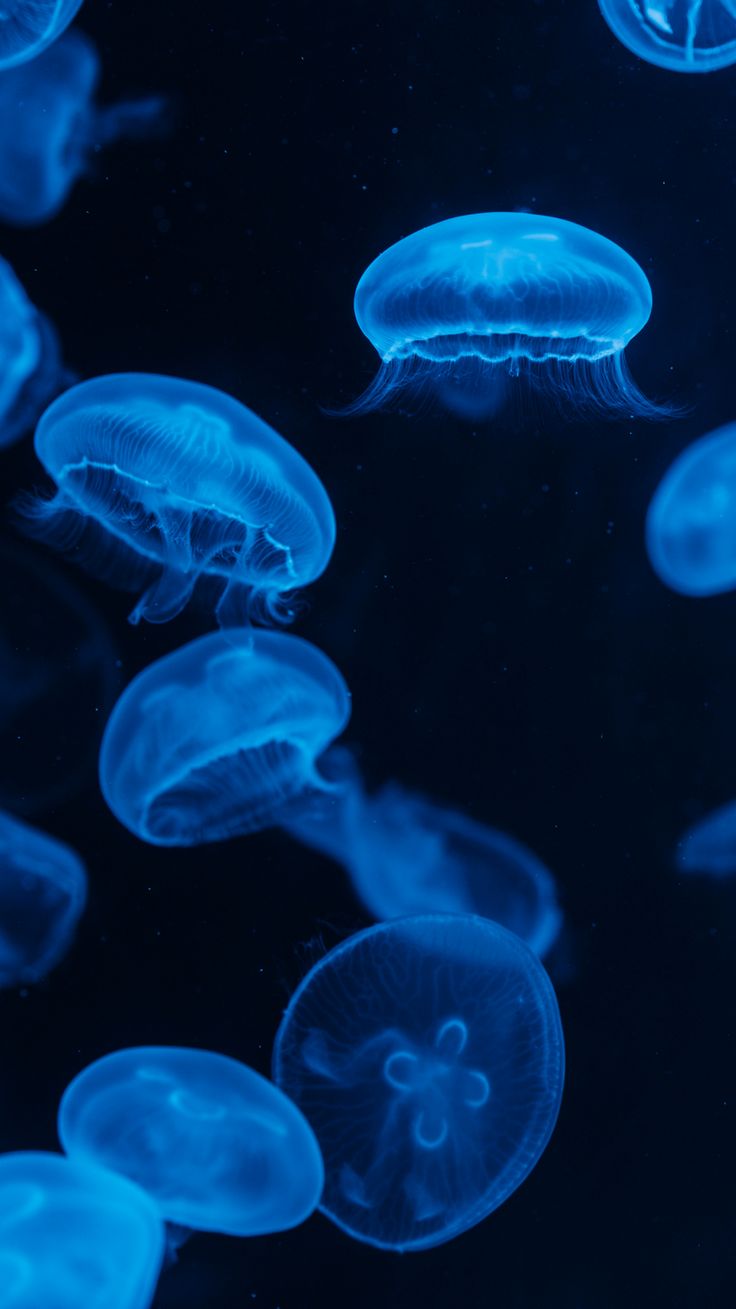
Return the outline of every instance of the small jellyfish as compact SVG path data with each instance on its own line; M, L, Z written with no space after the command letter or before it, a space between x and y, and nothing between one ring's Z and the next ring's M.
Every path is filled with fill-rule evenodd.
M189 846L226 839L279 823L289 804L309 790L328 786L315 768L315 760L348 723L351 698L340 673L324 653L302 639L282 633L248 629L231 629L201 637L149 666L132 681L118 701L105 730L100 755L100 785L108 805L120 822L142 839L157 845Z
M114 1052L90 1065L73 1080L62 1097L58 1120L59 1139L68 1156L79 1162L97 1164L130 1178L151 1196L164 1219L180 1228L242 1236L253 1236L288 1229L306 1220L318 1204L323 1184L323 1166L317 1142L302 1114L278 1088L243 1064L225 1056L203 1050L166 1047L145 1047Z
M39 981L57 964L68 950L86 902L87 879L83 864L74 851L60 841L0 811L0 986L11 987Z
M707 596L736 589L736 423L731 423L694 442L678 455L663 477L650 503L646 524L646 543L651 564L661 580L673 590L689 596Z
M37 226L53 218L64 204L73 185L87 170L94 152L122 138L136 138L165 128L168 114L167 102L159 95L97 108L94 99L100 74L100 60L92 41L79 30L69 31L38 58L0 75L0 219L16 226ZM2 37L2 10L7 7L7 0L0 0L0 41ZM26 8L37 7L28 2Z
M35 499L22 506L28 532L74 552L98 575L117 585L143 592L130 617L162 623L180 613L201 577L220 588L217 616L222 625L242 622L252 611L278 615L285 595L317 578L327 565L335 541L335 523L330 501L319 479L297 451L247 408L223 392L196 382L156 375L128 374L99 377L72 387L45 412L36 430L34 448L58 489L52 500Z
M162 1262L164 1246L163 1224L154 1205L145 1193L122 1176L50 1153L21 1152L0 1155L0 1308L5 1309L89 1309L148 1309L153 1300Z
M0 0L0 70L4 70L34 59L61 35L80 9L83 0Z
M612 415L660 415L661 409L643 398L628 373L623 354L626 345L646 324L652 308L651 288L641 268L626 252L606 238L573 222L531 213L476 213L439 222L404 238L377 257L362 276L355 292L355 316L382 360L377 378L347 412L371 410L413 391L430 389L456 412L474 418L498 410L510 382L520 377L572 406Z
M736 63L736 0L599 0L600 9L614 35L634 54L651 64L681 73L706 73Z
M736 873L736 802L731 801L718 808L691 826L678 842L676 856L676 866L679 871L687 873L706 874L717 878L726 877Z
M555 994L540 961L523 942L494 922L474 916L436 914L396 920L357 934L331 952L310 971L291 1000L275 1039L274 1079L297 1104L315 1131L326 1169L321 1209L350 1235L377 1247L416 1251L446 1242L484 1219L514 1192L538 1161L552 1133L560 1104L564 1071L563 1037Z
M57 334L50 321L33 306L9 264L0 257L0 448L10 445L32 428L41 412L51 399L70 379L62 364Z
M541 957L556 941L561 922L554 881L548 870L529 849L510 836L390 782L374 795L366 794L358 768L347 750L336 746L320 764L335 787L315 794L288 815L285 825L293 836L335 858L346 868L361 900L372 915L382 920L435 912L475 914L492 919L521 937Z

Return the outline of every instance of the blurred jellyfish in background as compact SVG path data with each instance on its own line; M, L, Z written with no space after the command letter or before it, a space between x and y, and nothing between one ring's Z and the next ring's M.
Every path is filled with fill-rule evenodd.
M100 60L92 41L78 30L69 31L38 58L0 75L0 220L19 226L37 226L53 218L64 204L72 187L88 170L93 153L119 139L141 137L167 129L169 114L167 101L158 95L98 108L94 99L100 74Z
M730 876L736 872L736 802L729 802L707 815L689 828L678 842L676 854L676 867L681 872L706 874L717 878Z
M216 614L222 625L241 623L250 616L274 617L289 614L285 595L319 577L329 561L335 538L335 523L330 501L319 479L294 448L238 401L207 385L158 375L127 374L100 377L71 388L44 413L35 435L36 453L58 488L53 500L34 499L23 506L28 531L73 553L107 582L143 592L130 617L162 623L180 613L201 577L216 585L220 593Z
M646 521L646 542L651 565L662 581L673 590L689 596L707 596L736 589L736 423L731 423L694 442L678 455L663 477L651 501Z
M274 1078L301 1109L315 1131L326 1167L322 1211L349 1234L372 1245L399 1250L417 1250L446 1242L489 1215L522 1183L546 1147L558 1114L564 1074L563 1036L554 991L537 957L519 939L495 923L474 916L437 914L396 920L359 933L328 954L308 974L292 998L278 1032L274 1050Z
M62 842L0 811L0 986L11 987L39 981L58 963L70 947L78 922L86 904L87 880L84 865L76 853Z
M326 655L304 640L290 635L250 629L231 629L201 637L149 666L132 681L118 701L105 730L100 755L100 784L107 804L121 823L142 839L158 845L187 846L226 839L280 823L289 804L310 790L328 788L314 762L346 725L350 714L350 696L342 676Z
M332 856L345 867L365 908L379 920L436 912L476 914L496 921L523 939L541 957L555 942L562 922L554 881L548 870L531 851L512 837L392 783L370 796L366 793L356 762L348 749L337 746L319 763L334 787L312 795L291 811L284 825L290 833L308 845Z
M168 1047L145 1047L119 1051L100 1059L82 1071L66 1089L59 1108L58 1129L62 1146L71 1159L103 1166L131 1178L151 1196L165 1220L180 1227L247 1237L288 1229L306 1220L318 1204L323 1184L323 1165L315 1136L301 1113L279 1089L239 1061L209 1051Z
M83 0L2 0L0 7L0 70L4 70L34 59L61 35L80 9Z
M354 298L358 325L380 354L381 368L373 383L347 412L362 412L395 401L408 391L436 393L457 412L473 418L496 412L511 381L520 377L558 401L606 415L659 416L662 410L645 399L631 380L622 355L627 344L645 326L652 309L651 289L643 271L624 250L595 232L563 219L514 212L473 214L442 221L406 237L379 255L360 278Z
M5 1309L79 1309L94 1306L104 1309L148 1309L154 1297L163 1255L163 1225L150 1197L124 1177L50 1153L26 1152L0 1155L0 1305Z
M67 801L95 774L96 755L103 726L121 680L116 649L101 617L74 584L46 560L25 549L0 543L0 742L0 806L29 815Z
M57 335L51 323L33 306L9 264L0 258L0 448L12 444L34 425L40 413L55 393L71 379L62 364Z
M736 63L736 0L599 0L601 11L613 33L633 53L651 64L682 73L706 73Z

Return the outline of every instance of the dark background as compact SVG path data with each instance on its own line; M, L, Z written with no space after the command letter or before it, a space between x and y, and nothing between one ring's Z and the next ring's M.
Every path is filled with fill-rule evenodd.
M250 1241L194 1237L160 1285L159 1309L486 1307L509 1309L619 1309L619 1305L732 1306L736 1292L733 1159L736 896L732 885L678 878L671 865L675 841L688 822L736 794L735 712L736 603L733 596L693 602L668 593L651 572L643 547L643 516L654 486L677 450L734 415L734 187L736 175L736 69L693 78L639 63L610 34L593 0L313 4L88 0L78 20L101 47L103 99L159 89L175 97L179 116L170 139L114 148L95 160L58 218L38 231L0 230L0 245L33 299L58 325L67 361L82 375L136 369L190 376L233 392L296 444L322 476L335 506L339 537L330 570L310 591L298 630L331 654L354 692L349 734L373 783L395 777L523 838L557 874L567 922L555 968L570 1065L559 1125L535 1173L503 1207L473 1231L431 1252L396 1257L353 1242L319 1215L293 1233ZM66 1082L89 1060L125 1044L176 1043L222 1050L268 1073L273 1034L290 991L321 952L367 922L338 868L273 832L203 849L164 852L135 841L105 810L91 766L74 796L37 805L35 820L79 848L90 870L90 905L69 958L32 992L1 994L0 1149L55 1148L55 1108ZM551 413L471 427L443 413L334 420L321 407L348 402L368 383L377 361L352 318L353 286L370 259L403 234L461 212L525 207L581 222L616 240L643 265L653 285L654 315L627 355L642 389L688 405L686 417L656 425L562 421ZM188 614L162 629L126 625L131 600L58 563L106 621L120 658L120 684L153 659L205 629L206 617ZM38 767L39 788L74 771L106 706L59 693ZM42 480L29 438L1 456L7 497ZM3 743L4 769L24 750L22 734Z

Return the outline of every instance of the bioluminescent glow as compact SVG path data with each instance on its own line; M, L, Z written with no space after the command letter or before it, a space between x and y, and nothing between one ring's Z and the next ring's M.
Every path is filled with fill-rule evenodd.
M115 1174L50 1153L24 1152L0 1155L0 1309L79 1309L83 1306L97 1306L101 1309L149 1309L154 1296L164 1253L163 1224L150 1197L126 1179Z
M35 58L60 36L75 16L82 4L82 0L4 0L0 9L0 70L5 70Z
M599 0L601 11L613 33L633 53L649 63L681 73L707 73L736 63L736 3L732 0Z
M400 1250L418 1250L446 1242L489 1215L522 1183L541 1155L552 1132L560 1104L564 1070L563 1037L555 994L538 958L520 940L493 922L472 916L438 914L391 921L355 935L325 957L308 974L292 998L277 1035L274 1052L274 1078L302 1110L315 1131L325 1165L324 1213L351 1235L373 1245Z
M216 585L220 592L217 614L222 625L242 622L255 607L271 617L285 607L283 596L318 577L331 557L336 527L330 501L320 481L298 452L246 407L221 391L189 380L146 374L102 376L67 390L44 414L35 433L35 451L58 488L52 500L36 499L23 507L29 532L80 555L90 569L114 584L143 592L130 618L164 623L182 611L200 577Z
M473 418L482 412L485 395L490 413L499 408L505 383L522 375L534 386L544 387L557 398L601 413L651 415L661 412L641 395L629 376L622 355L627 344L645 326L652 309L651 288L642 270L624 250L596 232L558 218L514 212L471 214L437 223L402 239L377 257L362 276L355 292L355 313L359 326L378 351L382 368L364 396L350 408L354 412L378 407L404 394L407 388L430 388L460 413L465 408Z
M94 153L121 138L133 138L159 132L167 114L166 101L158 95L101 107L96 106L94 98L100 75L100 60L92 41L79 30L68 31L38 57L0 75L0 219L16 226L36 226L53 218L63 206L74 183L87 172ZM28 9L38 6L27 0Z
M87 882L84 866L78 856L66 844L0 811L0 986L9 987L35 982L44 977L67 952L86 902Z
M33 426L44 407L67 380L61 360L57 335L51 323L33 306L9 264L0 258L0 448L12 444Z
M730 876L736 873L736 802L731 801L713 811L691 826L677 843L676 864L679 871L713 876L717 878Z
M72 1159L104 1166L133 1180L153 1198L165 1220L189 1229L215 1231L240 1236L264 1234L290 1228L305 1220L318 1205L323 1183L322 1159L313 1132L299 1111L279 1089L245 1065L223 1055L201 1050L166 1047L144 1047L115 1052L88 1066L71 1082L60 1103L58 1127L62 1147Z
M116 817L136 835L154 844L187 846L225 839L277 824L290 802L310 789L325 787L314 762L346 725L350 715L350 696L341 675L326 655L304 640L290 635L250 629L231 629L200 638L152 664L136 677L121 696L107 724L100 753L100 781L104 797Z
M685 448L668 468L653 497L647 514L646 537L648 554L655 572L668 587L685 595L706 596L736 589L736 423L731 423L711 433Z

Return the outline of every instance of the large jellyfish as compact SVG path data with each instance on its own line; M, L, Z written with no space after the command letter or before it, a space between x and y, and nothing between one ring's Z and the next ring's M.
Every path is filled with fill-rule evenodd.
M33 306L9 264L0 257L0 447L9 446L32 427L43 409L52 397L70 378L63 367L56 331L47 318Z
M84 866L75 852L62 842L0 811L0 987L16 986L41 980L67 952L86 902L87 880Z
M651 64L682 73L706 73L736 63L736 0L599 0L600 9L612 31L630 51Z
M154 1297L164 1251L163 1225L154 1204L145 1193L124 1177L50 1153L26 1152L0 1155L0 1306L4 1309L79 1309L83 1306L105 1309L148 1309Z
M345 748L337 746L319 764L334 784L331 790L315 793L286 817L285 825L293 836L335 858L346 868L360 898L372 916L382 920L432 912L469 913L493 919L519 936L539 955L547 953L556 939L562 922L553 878L541 861L526 847L512 837L391 782L372 795L367 794L354 758Z
M624 348L649 320L652 304L650 285L638 264L615 243L580 225L557 218L514 212L471 214L437 223L402 239L377 257L362 276L355 292L355 313L359 326L378 351L382 366L372 385L347 412L376 408L412 390L430 389L458 412L479 416L485 404L490 414L499 407L502 389L522 375L532 386L543 387L559 400L602 413L654 416L662 411L646 400L632 382L624 361Z
M82 0L3 0L0 9L0 70L5 70L35 58L59 37L75 16L82 4Z
M68 32L38 58L0 75L0 220L19 226L35 226L50 220L62 208L73 185L84 174L94 153L120 138L141 136L160 131L167 121L167 102L160 96L146 97L99 108L93 102L100 74L100 60L92 41L78 30ZM7 6L7 0L2 0L0 11Z
M52 500L34 499L23 507L28 531L80 555L92 570L114 584L143 592L130 619L163 623L181 611L201 577L221 590L216 612L222 625L242 622L251 608L274 615L288 593L320 576L330 557L335 539L335 523L330 501L319 479L297 451L246 407L219 390L191 381L145 373L97 377L68 390L44 414L36 430L35 449L58 489Z
M650 503L646 525L647 549L652 566L662 581L673 590L689 596L706 596L736 589L736 423L730 423L693 443L678 455L663 477Z
M314 1134L300 1112L279 1089L245 1065L223 1055L202 1050L167 1047L150 1047L116 1051L85 1068L66 1089L59 1108L58 1129L63 1148L72 1159L104 1166L133 1180L153 1198L165 1220L180 1227L248 1237L288 1229L304 1221L318 1205L323 1183L322 1160Z
M708 875L717 878L728 877L736 873L736 802L732 801L719 807L691 826L679 840L676 853L676 867L682 872Z
M100 783L107 803L120 822L139 837L153 844L187 846L225 839L279 823L290 803L311 789L327 787L314 762L344 728L350 716L350 697L339 671L320 650L296 636L251 629L232 629L197 639L146 668L128 686L115 707L106 728L100 754Z
M473 916L435 914L391 921L353 936L311 970L293 996L277 1034L274 1052L274 1078L299 1106L315 1131L324 1159L326 1181L321 1208L340 1227L358 1239L387 1249L416 1250L441 1244L481 1221L508 1198L536 1164L553 1130L561 1099L564 1064L563 1038L555 993L537 957L517 937L489 920Z

